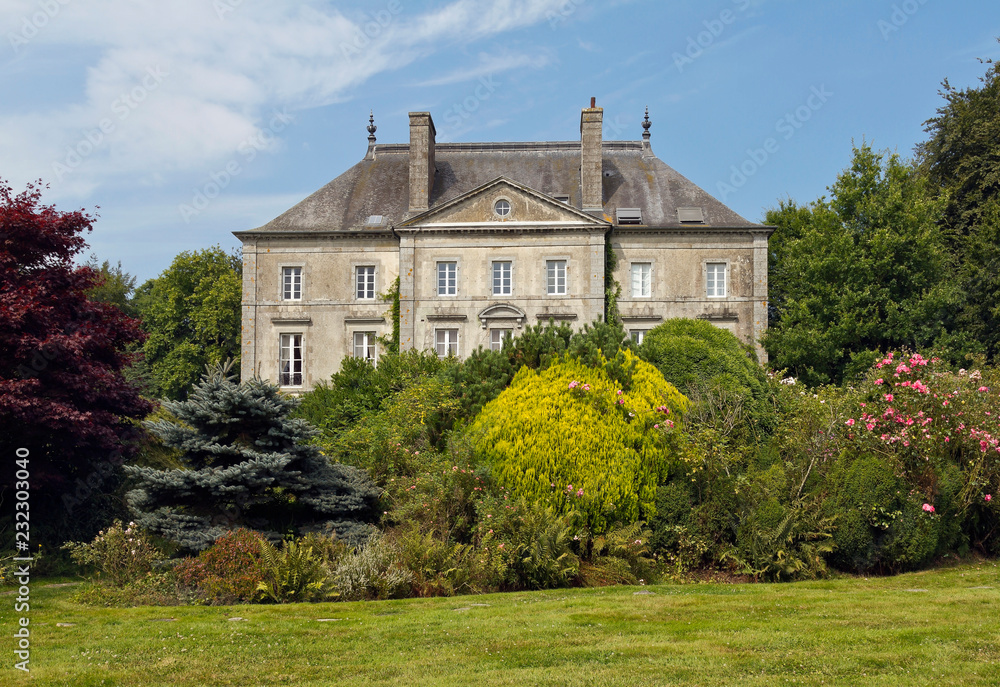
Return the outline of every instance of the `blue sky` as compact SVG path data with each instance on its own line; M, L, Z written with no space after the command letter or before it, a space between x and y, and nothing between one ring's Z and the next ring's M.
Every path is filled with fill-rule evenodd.
M408 142L408 111L431 111L441 141L578 140L580 111L593 95L604 110L604 139L639 139L644 107L649 107L653 149L660 158L750 220L762 221L765 211L787 197L804 204L822 195L849 161L853 140L908 156L924 137L923 124L943 102L938 93L943 78L960 88L976 85L986 69L976 58L1000 58L1000 4L993 0L713 0L708 2L639 0L391 0L281 3L245 0L0 0L0 175L18 189L39 178L50 185L43 200L65 210L84 208L100 215L88 242L99 258L120 262L141 281L163 272L177 253L220 244L228 250L238 244L230 232L261 226L350 167L366 153L369 109L374 111L379 142Z

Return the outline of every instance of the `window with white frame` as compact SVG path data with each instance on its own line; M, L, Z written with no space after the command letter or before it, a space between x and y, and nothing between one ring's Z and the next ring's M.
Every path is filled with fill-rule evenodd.
M512 294L512 263L509 261L496 261L492 263L492 293L496 296Z
M302 334L280 334L279 370L280 386L301 386L303 382L303 357Z
M565 295L567 292L567 269L565 260L550 260L546 262L547 295Z
M446 357L450 355L458 356L458 329L439 329L435 331L435 347L437 355L442 358Z
M651 263L632 263L631 267L632 297L651 297Z
M630 337L633 342L637 345L641 345L648 330L642 329L634 329L630 331Z
M377 359L376 334L374 331L360 331L354 333L354 357L368 360L374 363Z
M356 297L359 299L373 299L376 297L375 274L375 266L358 266L356 269Z
M301 300L302 296L302 267L282 267L282 296L283 300Z
M509 328L490 329L490 348L494 351L500 351L503 347L504 340L511 338L513 331Z
M706 268L706 288L708 297L725 297L727 292L727 267L726 263L707 263Z
M437 269L438 283L437 291L438 295L457 295L457 262L437 262Z

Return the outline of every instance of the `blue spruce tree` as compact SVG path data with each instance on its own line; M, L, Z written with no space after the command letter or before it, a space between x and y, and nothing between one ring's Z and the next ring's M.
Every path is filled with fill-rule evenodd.
M259 378L238 384L229 374L228 364L209 370L185 401L168 401L163 404L177 421L162 420L145 424L165 445L181 451L183 468L163 470L149 467L126 466L126 473L139 483L126 497L139 525L196 552L203 549L234 528L249 527L274 540L287 533L333 531L340 539L355 540L366 536L377 513L379 490L362 470L329 461L317 447L306 442L317 432L304 420L289 417L299 400L280 394L277 387Z

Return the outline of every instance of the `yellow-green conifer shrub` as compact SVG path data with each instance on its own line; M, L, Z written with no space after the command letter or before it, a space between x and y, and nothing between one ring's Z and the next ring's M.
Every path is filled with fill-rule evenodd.
M541 372L522 367L507 390L487 405L470 428L478 456L491 466L496 481L517 496L549 503L563 513L579 510L593 532L604 532L613 523L629 523L654 514L656 488L680 453L680 422L688 400L652 366L626 351L626 364L634 364L631 388L623 391L600 367L588 367L568 356Z

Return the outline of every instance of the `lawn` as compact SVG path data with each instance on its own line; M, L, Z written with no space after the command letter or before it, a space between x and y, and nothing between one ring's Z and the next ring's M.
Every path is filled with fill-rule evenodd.
M30 676L13 669L12 648L16 619L10 594L0 599L5 650L0 683L52 685L680 685L1000 685L1000 568L996 561L978 562L888 578L847 578L788 584L701 584L566 590L362 603L108 609L83 606L70 600L79 587L46 587L41 579L32 582Z

